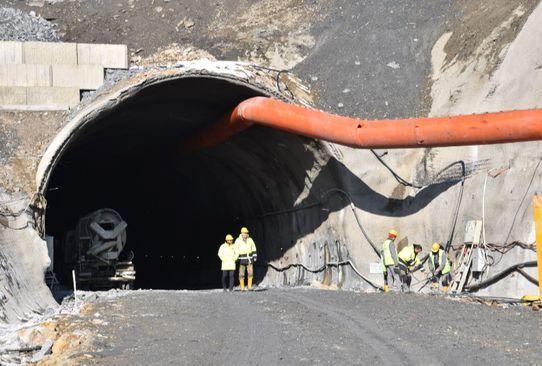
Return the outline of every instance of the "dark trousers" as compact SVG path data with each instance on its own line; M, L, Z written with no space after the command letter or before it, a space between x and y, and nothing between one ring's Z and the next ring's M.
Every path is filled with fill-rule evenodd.
M449 285L451 281L451 274L449 271L447 274L441 275L443 274L435 275L433 276L432 281L433 283L437 283L438 285L439 280L442 284L442 286L449 286Z
M233 291L234 283L234 274L235 270L223 270L222 273L222 285L224 290L228 289L231 291ZM229 288L227 285L227 278L229 275Z
M410 290L410 286L412 278L410 271L407 266L401 263L399 265L399 274L401 282L401 291L404 292L409 292Z

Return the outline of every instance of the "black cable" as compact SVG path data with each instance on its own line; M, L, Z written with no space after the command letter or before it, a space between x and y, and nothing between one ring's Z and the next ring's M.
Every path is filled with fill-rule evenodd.
M35 225L29 221L26 222L25 225L18 227L11 226L9 223L3 222L1 219L0 221L0 225L1 225L8 229L17 231L21 231L26 229L30 227L35 229Z
M281 69L277 69L263 66L259 65L250 65L256 69L264 70L274 72L276 73L275 78L277 89L279 93L283 93L280 85L281 80L280 79L280 75L284 73L290 73L291 71L292 70ZM283 85L285 85L285 89L293 99L294 95L290 90L286 84Z
M511 266L491 277L483 281L469 286L465 286L464 289L467 291L476 291L480 289L488 286L498 281L507 276L511 273L516 271L519 269L526 267L537 267L537 261L528 261Z
M435 178L437 178L445 171L456 164L460 164L462 171L462 175L460 189L458 196L458 199L453 217L449 235L445 248L445 252L448 253L453 241L453 239L459 215L460 208L464 191L464 185L466 177L466 167L464 161L460 160L450 164L439 172Z
M23 230L29 227L35 228L35 223L29 218L33 217L34 211L30 210L30 206L14 214L5 214L0 211L0 225L5 227L5 228L18 231ZM10 218L12 219L16 219L25 213L30 217L26 219L25 225L17 227L13 226L10 222Z
M334 188L327 191L322 194L321 199L322 200L328 197L332 193L339 193L345 196L348 200L350 204L349 205L357 223L362 232L362 233L367 241L371 246L377 255L380 256L380 251L377 246L370 238L357 214L353 201L350 195L345 191L338 188Z
M490 251L494 251L498 252L502 254L505 254L515 247L519 247L526 250L530 250L536 252L536 248L534 242L533 244L529 244L518 241L514 241L506 244L504 244L486 243L485 245Z
M458 200L453 217L449 237L445 247L445 251L448 252L451 246L453 239L458 219L460 206L461 204L464 191L464 184L466 177L466 167L465 162L461 160L462 161L457 161L450 164L444 168L437 174L433 180L434 182L441 175L450 168L456 164L460 164L462 172L460 191L458 196ZM413 183L409 182L397 174L373 149L369 149L377 159L392 175L400 184L411 187L419 189L423 188L423 186L415 185ZM378 255L378 251L374 244L375 243L371 244L377 253ZM360 226L363 232L364 231L361 225ZM358 219L358 225L360 224ZM357 221L357 215L356 218Z
M302 210L308 209L317 206L322 205L322 202L317 202L305 205L296 207L289 209L274 211L268 212L261 214L256 215L256 218L260 219L265 217L272 216L295 212Z
M529 281L534 284L538 286L539 285L539 281L535 278L530 275L521 268L517 268L516 270Z
M26 208L22 209L21 210L16 212L8 211L4 211L0 209L0 216L5 217L17 218L18 217L25 213L29 213L28 208L27 206Z
M9 204L12 204L16 202L20 202L25 200L27 198L22 198L14 200L0 203L3 206L7 208L0 207L0 216L9 217L15 217L15 218L20 216L27 211L31 204L29 204L24 208L16 212L13 212L12 210L8 208ZM29 201L32 202L32 200Z
M369 149L377 159L392 175L398 182L399 183L405 186L407 186L419 189L423 188L423 186L414 185L413 183L409 182L397 174L373 149Z
M255 266L266 267L270 267L276 271L279 272L283 272L291 268L298 268L298 267L302 268L307 271L313 273L319 273L326 269L328 266L332 266L334 264L325 264L320 267L315 269L311 269L300 263L293 263L288 265L284 267L277 267L270 263L263 263L257 262L256 261ZM339 263L335 263L335 266L342 264L340 261Z
M325 204L323 202L333 193L339 193L346 197L349 202L349 205L357 223L363 235L367 241L371 246L377 255L380 256L380 251L375 243L372 241L361 222L361 221L357 213L352 199L350 195L345 191L341 189L337 188L333 188L324 192L320 197L320 201L313 203L301 206L283 210L270 212L265 213L255 216L260 219L265 217L284 214L298 211L311 208L317 206L322 206Z
M383 290L382 287L375 284L367 278L360 273L354 265L351 260L345 260L345 261L329 263L325 264L320 267L315 269L311 269L300 263L293 263L281 268L277 267L270 263L262 263L256 262L254 266L265 267L269 267L279 272L283 272L293 267L298 267L302 268L307 271L313 273L318 273L323 271L329 267L337 267L347 265L349 265L357 275L374 288L379 290Z
M23 230L29 227L36 228L36 217L43 213L43 208L45 205L45 199L43 195L39 193L35 193L30 199L26 207L16 212L12 212L9 208L0 210L0 225L13 230ZM30 218L33 218L33 220L27 218L25 225L20 227L14 227L10 225L10 218L15 219L21 216L26 213ZM21 202L27 198L20 198L12 201L2 202L2 205L6 206L9 204L16 202Z

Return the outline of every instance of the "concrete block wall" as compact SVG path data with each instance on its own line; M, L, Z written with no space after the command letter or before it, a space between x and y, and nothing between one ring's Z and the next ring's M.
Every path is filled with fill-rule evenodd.
M104 83L104 68L127 69L129 65L126 45L33 42L24 42L2 41L0 45L0 109L17 110L59 110L68 109L79 103L81 90L95 90Z

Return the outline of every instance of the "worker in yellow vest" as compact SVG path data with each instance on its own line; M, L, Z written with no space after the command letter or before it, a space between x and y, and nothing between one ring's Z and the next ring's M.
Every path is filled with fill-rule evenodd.
M401 289L404 293L410 291L410 286L412 278L411 273L421 268L423 272L422 264L419 258L419 254L422 250L422 246L418 244L414 244L405 246L398 254L399 264L399 270L401 281Z
M432 287L434 290L438 290L439 282L442 284L443 293L447 293L449 285L451 281L451 265L444 250L441 247L439 243L433 243L431 251L428 262L429 262L429 267L432 277L431 276Z
M245 285L245 271L248 275L248 290L252 290L253 272L253 264L257 259L257 254L256 247L254 241L250 238L248 229L244 226L241 230L240 236L236 239L235 243L235 247L238 255L239 263L239 278L241 290L244 291L246 290Z
M238 255L234 245L234 239L232 235L228 234L225 239L225 241L220 247L218 253L219 258L222 262L221 268L222 272L222 285L224 291L233 291L234 283L234 277L236 262ZM229 283L226 282L229 277Z
M393 229L388 232L388 238L383 242L381 252L380 251L381 259L381 268L383 273L384 279L384 292L389 292L389 282L393 283L392 284L392 288L396 290L399 285L399 280L397 271L396 271L398 263L397 250L396 252L395 240L398 234L396 230Z

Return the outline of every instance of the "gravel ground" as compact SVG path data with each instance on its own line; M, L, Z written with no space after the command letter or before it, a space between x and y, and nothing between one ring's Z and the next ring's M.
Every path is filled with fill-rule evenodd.
M26 12L16 9L4 7L0 7L0 40L7 41L45 41L52 42L59 41L54 24L51 23L41 17L36 15L35 11Z
M215 365L264 365L323 364L358 365L362 364L447 365L478 364L506 365L517 364L540 364L542 338L540 313L519 307L504 309L425 296L392 294L366 294L308 289L263 290L250 293L210 291L135 291L116 298L101 297L94 303L92 316L99 317L101 325L92 331L100 341L87 364L96 365L162 365L166 364Z

